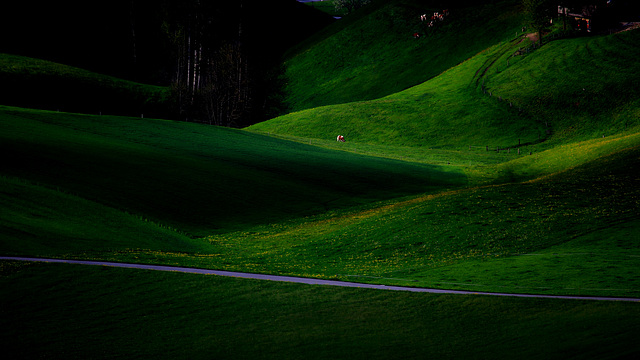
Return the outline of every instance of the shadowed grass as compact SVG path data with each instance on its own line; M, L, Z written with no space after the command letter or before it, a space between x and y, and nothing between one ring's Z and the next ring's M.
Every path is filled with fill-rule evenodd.
M2 105L7 105L73 112L80 112L92 114L115 114L119 115L157 117L167 116L169 109L169 87L154 86L132 82L53 62L21 56L0 53L0 101Z
M640 307L633 303L502 298L482 296L452 296L364 290L234 279L186 274L53 264L26 265L3 262L0 283L0 331L6 351L17 357L79 358L150 357L195 359L224 357L262 359L302 358L311 359L373 359L476 358L527 358L564 359L568 354L602 358L632 357L640 353L638 344Z
M70 254L90 249L109 252L119 249L136 248L165 250L172 249L177 252L202 252L210 249L207 243L191 239L178 231L151 222L143 218L125 213L112 208L59 191L28 183L20 180L0 177L0 202L2 206L2 215L0 219L0 227L2 250L4 254L29 254L39 256L50 256L58 254Z
M159 252L132 251L109 254L85 253L84 257L126 261L133 258L140 261L254 272L283 274L391 284L449 288L483 291L532 292L561 294L637 296L640 278L628 275L629 270L638 265L638 246L632 241L623 246L610 246L606 256L591 256L588 262L576 267L573 258L554 258L553 267L543 256L540 263L548 266L541 277L537 272L517 271L502 267L505 262L525 262L518 256L535 253L553 253L562 247L563 252L584 252L579 240L593 232L611 229L612 234L624 235L621 229L634 228L640 196L638 180L634 173L638 151L635 147L572 169L529 182L480 187L453 191L383 204L364 210L343 210L312 217L208 237L215 251L210 255L192 256ZM610 259L621 259L621 263L611 266ZM477 273L469 269L486 269Z
M368 203L374 201L467 184L464 175L456 169L376 158L322 149L236 130L168 121L68 114L3 108L0 114L3 165L2 174L53 188L161 223L193 235L207 235L252 224L265 223Z

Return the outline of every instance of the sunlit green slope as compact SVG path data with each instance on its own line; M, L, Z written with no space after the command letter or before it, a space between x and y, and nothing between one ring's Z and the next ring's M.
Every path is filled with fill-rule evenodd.
M387 1L377 1L340 20L307 41L297 46L285 63L287 96L286 101L292 111L296 111L326 105L376 99L408 88L423 82L460 63L497 42L512 38L520 31L524 21L518 0L494 1L490 0L476 1L395 0ZM435 12L442 13L448 9L450 14L441 21L437 21L433 27L429 27L430 18L426 21L421 21L419 16L426 14L430 17ZM420 38L414 38L415 33L419 34Z
M569 294L589 294L638 296L640 278L633 270L638 264L640 253L636 235L640 225L637 214L640 207L640 179L636 176L640 146L636 145L572 169L527 182L479 187L419 197L367 210L308 219L293 223L253 229L251 233L228 234L210 237L215 246L227 253L226 263L230 264L229 257L238 259L234 269L248 268L261 272L287 273L394 284L515 292L545 292ZM220 260L207 260L202 263L212 267L221 266Z
M349 142L416 147L446 147L452 149L461 149L471 146L500 146L505 147L518 145L518 139L523 143L537 141L544 132L544 126L532 118L518 115L518 110L483 94L475 86L476 72L492 53L487 51L427 82L396 94L375 100L320 107L293 113L249 127L249 130L323 139L332 138L337 134L343 134Z
M349 142L370 144L458 150L467 148L514 149L539 152L563 144L633 131L640 123L638 114L640 94L633 84L640 81L640 63L634 60L640 53L639 30L612 35L556 40L526 55L514 56L518 50L530 46L529 40L522 38L497 44L467 61L420 85L380 99L316 108L293 113L253 126L251 130L309 138L332 138L338 133L344 134Z
M309 251L328 260L319 264L300 263L294 272L307 267L307 274L378 282L420 284L430 286L534 292L620 294L637 294L638 278L632 275L638 254L637 238L640 186L636 172L640 141L639 91L631 85L640 81L640 64L632 59L640 55L640 30L623 33L579 38L557 39L524 55L514 55L518 50L532 46L527 38L502 42L433 79L405 91L376 100L321 107L294 113L249 128L303 139L328 138L334 133L345 133L352 149L364 148L384 156L405 150L413 162L451 154L451 165L465 168L475 184L494 184L425 197L347 216L308 222L278 230L264 229L265 243L281 236L306 240ZM279 256L255 257L250 263L280 272L294 262L284 251ZM242 243L247 240L239 234L235 241Z
M528 56L510 56L508 52L482 68L485 89L502 98L506 102L511 102L516 106L524 108L531 117L545 123L552 135L553 144L585 140L629 131L640 124L640 90L637 85L640 81L640 31L634 30L611 35L603 35L551 41ZM523 42L517 46L527 45Z

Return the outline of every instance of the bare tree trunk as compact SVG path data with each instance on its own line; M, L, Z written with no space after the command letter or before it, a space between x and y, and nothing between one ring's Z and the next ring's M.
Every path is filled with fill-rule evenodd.
M214 8L208 7L209 3L201 5L199 0L192 0L182 10L178 17L178 24L173 31L172 40L174 38L177 51L175 79L173 89L181 116L192 117L211 124L223 126L234 126L250 109L252 93L250 86L249 62L243 48L243 20L241 14L237 28L237 38L232 33L231 38L224 38L216 32L217 21L221 21ZM242 14L244 1L240 0L239 9Z
M131 0L130 5L130 25L132 40L132 61L134 69L135 70L137 66L137 55L136 42L135 21L135 15L134 0Z

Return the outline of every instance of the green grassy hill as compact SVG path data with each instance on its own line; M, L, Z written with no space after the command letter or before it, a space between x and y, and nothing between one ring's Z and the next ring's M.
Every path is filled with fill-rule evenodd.
M639 96L631 84L640 81L638 63L630 60L638 55L638 30L616 34L553 40L541 48L519 51L532 46L526 36L498 43L465 62L418 86L375 100L320 107L293 113L248 128L253 131L274 133L301 141L311 138L328 139L338 133L346 135L351 150L364 149L370 154L395 158L403 153L412 161L445 162L466 171L470 184L495 184L433 197L429 196L367 213L332 219L341 224L325 229L326 219L280 230L288 235L304 233L309 245L331 260L310 267L298 256L299 268L309 268L308 273L399 284L405 281L425 285L498 290L508 287L515 291L588 292L609 293L608 285L618 284L615 291L633 291L637 286L629 276L620 276L619 270L631 274L637 245L632 241L622 248L608 240L602 243L594 233L622 242L637 230L637 181L632 174L640 143L637 108ZM285 269L296 261L285 256L277 261L268 256L251 260L259 268ZM584 251L595 255L586 264L568 258L560 259L550 256L557 248L569 253ZM264 242L280 238L277 231L264 231ZM615 258L614 277L605 275L610 259ZM504 263L512 264L513 271L503 268ZM605 255L598 261L596 255L601 250ZM545 286L537 286L543 276ZM534 261L528 256L541 256Z
M505 54L485 70L484 84L486 89L519 107L526 109L530 117L544 121L553 134L554 143L582 140L632 131L639 125L640 91L636 85L640 78L640 64L635 60L640 54L638 43L640 35L639 31L629 31L618 34L576 38L553 41L529 56L512 56L508 66L506 57L511 54Z
M3 175L9 180L17 178L27 181L28 185L55 189L143 217L194 235L202 236L239 227L296 217L427 191L434 191L466 184L466 178L460 171L436 166L365 157L360 155L321 149L241 131L169 121L84 115L0 108L2 143ZM8 192L5 205L29 201L19 196Z
M330 139L339 133L345 135L347 140L359 144L372 144L370 152L384 156L397 153L394 149L408 148L407 153L420 152L425 159L431 157L425 149L455 150L448 157L461 166L478 160L478 152L484 150L487 161L495 155L486 154L486 149L509 150L510 157L503 154L504 167L522 169L536 167L537 158L525 158L515 156L519 148L522 153L550 151L541 156L559 161L555 166L548 160L544 166L538 166L538 175L569 167L604 154L607 150L592 152L591 145L568 147L576 150L570 154L562 146L612 135L637 133L638 124L638 94L632 83L637 82L640 69L637 62L629 60L640 52L637 42L640 32L632 31L613 35L556 40L525 56L513 56L517 51L530 45L526 39L517 39L497 44L465 62L420 85L380 99L316 108L293 113L253 126L250 130L304 138ZM528 173L525 177L529 179L537 174ZM559 160L558 154L569 155Z
M157 117L163 115L169 118L169 87L153 86L129 81L54 62L8 54L0 54L0 104L5 105L80 113Z
M360 143L417 147L460 149L471 146L512 147L518 144L518 138L523 143L536 141L544 131L543 125L531 118L519 116L518 111L482 94L474 86L474 74L490 54L486 53L475 57L431 80L412 88L380 99L321 107L293 113L249 127L250 130L314 138L333 138L338 134L343 134L347 140Z
M35 358L45 354L50 358L146 358L199 359L222 358L271 359L422 359L426 358L533 359L564 359L568 356L592 358L632 358L638 354L637 338L640 309L637 303L577 301L557 301L553 299L514 299L480 296L432 295L302 285L185 274L58 264L38 264L30 265L1 262L3 275L0 280L0 330L6 351L16 358Z
M640 184L634 173L640 148L636 139L636 146L576 168L529 182L495 186L484 186L425 196L339 216L324 216L281 225L255 228L251 233L234 233L215 236L209 239L221 250L239 261L232 269L250 268L258 272L297 274L316 277L335 277L343 280L477 290L566 294L624 294L637 297L640 278L633 272L640 252L633 235L638 229L637 213L640 196ZM197 265L217 267L230 262L227 257L219 260L207 259ZM592 233L609 234L596 236Z
M517 0L475 2L467 1L451 1L446 3L451 14L431 28L419 19L422 14L431 14L444 11L442 1L424 0L394 0L390 1L376 1L332 25L294 49L285 63L288 96L287 101L292 111L296 111L326 105L381 98L421 83L466 60L480 51L500 41L513 38L521 29L524 20ZM412 36L416 32L422 35L417 40Z
M241 130L137 117L106 116L0 107L0 254L113 260L294 275L386 284L503 292L640 297L639 259L640 133L637 81L640 30L618 34L558 39L521 56L514 53L531 45L527 39L507 33L523 19L515 1L492 1L476 8L463 0L450 9L452 23L463 11L498 14L477 37L478 48L467 55L433 56L417 75L403 75L410 58L420 58L428 41L461 41L448 24L419 39L401 39L417 15L439 2L405 0L376 3L327 30L289 60L290 77L295 61L307 70L311 60L321 63L309 82L300 82L292 100L302 110ZM496 298L480 296L446 296L329 288L169 273L0 261L0 328L5 347L25 358L43 356L73 358L125 356L284 358L563 358L572 357L633 358L640 354L637 305L628 303ZM398 79L398 84L371 79L363 64L373 52L351 53L361 29L380 34L367 49L377 48L385 64L384 80ZM392 44L415 46L413 53L394 52ZM316 91L318 103L341 104L314 107L310 95ZM346 135L347 143L335 142L337 134ZM354 86L339 86L351 75ZM47 74L49 64L33 62ZM373 81L368 89L355 85Z

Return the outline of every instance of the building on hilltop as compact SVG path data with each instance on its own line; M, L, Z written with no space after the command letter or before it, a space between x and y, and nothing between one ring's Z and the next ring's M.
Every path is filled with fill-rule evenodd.
M595 19L595 24L602 25L599 18L600 18L607 13L612 3L606 0L594 1L593 0L589 2L586 1L570 7L566 7L561 5L558 6L558 14L572 21L575 29L581 31L592 32Z
M558 15L564 17L565 25L568 22L572 24L575 30L587 32L600 32L617 27L621 21L640 21L640 14L639 7L640 1L634 0L630 2L627 0L576 0L572 1L564 1L563 3L572 5L558 5Z

